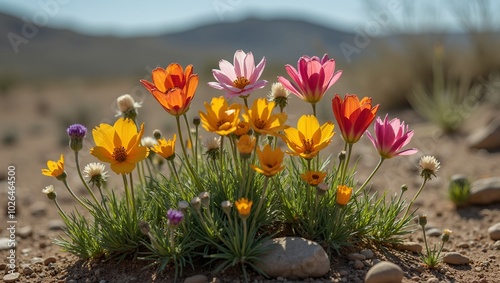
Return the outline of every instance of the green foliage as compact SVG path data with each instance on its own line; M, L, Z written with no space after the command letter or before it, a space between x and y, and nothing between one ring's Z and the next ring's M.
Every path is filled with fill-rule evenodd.
M449 184L448 192L450 200L458 207L466 205L469 199L471 191L471 183L466 177L461 175L457 175L452 177Z
M419 84L414 87L408 99L413 108L422 116L430 121L447 133L456 131L476 108L482 95L482 86L478 84L472 84L467 80L463 79L458 82L450 80L446 81L444 77L442 50L437 50L435 56L433 67L433 84L431 89L427 89L423 84Z
M425 226L427 222L427 216L422 214L419 218L419 223L422 228L424 241L426 250L426 254L421 254L420 256L422 260L429 268L433 268L437 266L442 260L441 254L445 243L449 241L449 237L451 233L451 230L445 229L441 237L441 243L438 248L434 243L431 249L427 240Z

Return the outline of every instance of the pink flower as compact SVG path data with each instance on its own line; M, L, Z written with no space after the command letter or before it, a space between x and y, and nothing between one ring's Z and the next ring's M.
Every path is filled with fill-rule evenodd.
M326 53L321 60L317 57L302 56L298 61L297 66L298 71L290 65L285 66L287 72L292 79L292 82L280 76L278 77L278 81L289 91L293 93L303 100L314 104L321 100L327 90L340 78L342 71L335 72L335 62L333 58L331 60Z
M405 128L405 123L397 118L388 121L388 116L386 115L383 121L378 116L374 125L375 138L367 131L367 135L379 153L381 157L386 159L401 155L411 155L416 153L419 151L414 148L403 150L400 149L407 145L410 141L413 135L413 131L408 129L408 124Z
M220 60L219 64L220 70L213 69L212 72L217 82L209 82L208 85L216 89L225 90L228 98L238 97L236 96L246 97L255 90L263 88L267 84L267 80L258 80L262 73L266 63L265 57L255 67L254 57L251 52L246 53L241 50L237 50L234 55L234 66L226 60Z

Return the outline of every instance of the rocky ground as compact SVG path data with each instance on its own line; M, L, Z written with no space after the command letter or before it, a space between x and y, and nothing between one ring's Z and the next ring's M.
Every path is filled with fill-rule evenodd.
M2 143L0 149L0 184L2 188L0 247L0 270L9 270L9 249L10 225L15 224L16 252L15 262L17 274L11 275L0 271L0 277L6 282L24 282L172 282L173 270L167 270L165 274L156 275L153 268L144 268L145 263L141 261L126 261L119 264L101 259L92 261L83 261L68 253L62 252L53 240L63 234L61 222L52 203L40 192L44 187L56 181L39 174L48 159L57 159L60 153L70 154L58 133L68 125L59 126L65 113L75 113L72 105L78 103L92 110L87 118L91 126L103 121L111 122L114 114L109 114L114 97L133 87L125 85L122 89L101 87L87 90L93 98L75 100L81 93L64 96L64 89L40 89L20 88L4 99L0 106L2 115L9 122L0 125ZM428 214L428 228L434 228L429 239L432 244L440 242L439 236L443 229L451 229L453 233L445 247L445 252L455 252L464 257L454 255L455 259L468 259L468 263L458 265L443 263L433 269L426 268L417 253L392 247L358 246L343 250L341 255L331 258L330 269L324 277L301 280L307 282L363 282L368 271L376 262L389 261L400 267L403 272L403 282L500 282L500 246L497 223L500 223L500 202L493 199L498 196L499 188L488 193L490 204L472 204L457 209L447 198L447 188L449 180L454 174L463 174L472 180L494 177L500 178L500 152L470 149L467 138L471 133L486 126L490 119L496 115L497 110L486 107L470 118L458 134L444 135L431 125L423 121L411 111L392 111L389 115L402 117L416 133L410 146L420 148L419 156L396 158L385 163L373 183L373 189L398 191L401 184L409 184L408 196L413 196L421 182L416 165L421 155L435 155L441 162L442 167L438 173L438 177L430 181L417 202L418 214ZM219 275L211 274L212 266L206 266L204 262L195 262L195 269L187 268L182 279L186 282L243 282L239 269L230 269ZM369 142L365 140L356 146L356 152L362 157L357 177L363 181L377 163L377 156ZM16 183L16 204L15 223L7 222L7 178L9 165L15 165ZM145 122L156 120L146 130L151 132L155 127L166 128L169 124L154 117L167 117L151 98L143 104L151 110L143 111ZM280 277L269 280L252 273L251 282L288 282L301 281L288 278ZM62 192L57 196L65 209L71 210L75 205L70 196ZM422 231L416 231L404 240L423 245ZM334 150L340 146L334 142L330 147ZM26 93L39 93L36 99ZM96 106L96 96L102 103ZM80 193L84 193L83 188L75 188ZM84 160L90 160L90 156L84 156ZM76 185L78 180L69 179Z

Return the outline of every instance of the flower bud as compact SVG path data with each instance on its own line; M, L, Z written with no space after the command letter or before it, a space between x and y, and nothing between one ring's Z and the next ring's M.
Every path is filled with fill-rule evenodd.
M153 132L153 137L157 140L161 139L162 135L161 131L159 129L155 129Z
M223 210L228 216L230 212L232 207L232 203L228 200L221 202L222 211Z
M319 196L324 196L327 192L329 190L329 186L325 183L321 182L323 183L319 183L316 187L316 194Z
M210 204L210 194L207 192L203 192L199 194L199 198L201 199L201 204L204 206L202 207L208 208Z
M200 125L201 121L200 117L197 116L193 118L193 125L197 126L196 127Z
M177 227L183 219L184 218L184 214L181 211L173 209L169 209L167 212L168 225L170 229L174 229L177 228Z
M408 190L408 186L405 184L404 183L401 187L401 193L403 194L404 193Z
M451 235L452 231L448 229L444 229L443 232L442 236L441 237L442 242L445 243L449 241L450 233Z
M340 162L343 162L346 158L346 151L342 151L338 154L338 158Z
M199 197L195 197L191 199L191 204L195 210L199 211L201 206L201 199Z
M150 231L150 227L148 223L144 221L140 221L138 225L140 230L142 234L147 235L148 235Z
M187 212L187 210L189 206L189 203L186 201L183 200L179 202L178 205L179 210L182 211L185 215Z
M427 223L427 215L425 214L422 215L420 215L418 219L418 222L420 226L422 226L423 229Z
M45 189L42 190L43 194L44 192L50 200L55 200L57 196L55 190L54 186L52 185L48 185L50 186L46 186Z
M74 151L77 152L81 150L83 146L83 139L85 138L87 131L86 127L80 124L72 124L74 125L70 125L67 129L67 133L70 140L69 143L70 148Z
M138 113L137 109L141 107L141 103L135 102L131 95L127 94L118 97L117 102L118 105L117 116L122 116L125 118L127 118L135 121L136 116L137 117Z

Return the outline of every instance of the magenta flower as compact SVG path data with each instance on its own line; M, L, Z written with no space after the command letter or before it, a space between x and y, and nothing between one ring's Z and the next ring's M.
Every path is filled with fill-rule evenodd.
M278 81L289 91L293 93L301 99L307 102L314 104L321 100L327 90L340 78L342 71L335 72L335 62L333 58L331 60L326 53L321 60L316 56L311 57L307 56L302 56L298 61L297 66L298 72L292 65L286 65L285 67L288 74L292 79L292 81L290 81L281 76L278 77Z
M255 67L254 57L251 52L246 53L241 50L237 50L234 55L234 66L226 60L220 60L219 64L220 70L213 69L212 72L217 82L209 82L208 85L216 89L225 90L227 98L239 97L247 97L254 91L262 88L267 84L267 80L258 80L262 73L266 63L265 57Z
M170 228L176 228L184 218L184 213L183 215L182 211L174 209L169 209L167 212L167 214L168 224Z
M413 131L408 129L408 124L405 128L405 123L397 118L388 121L388 116L387 114L382 122L381 117L377 117L374 127L375 138L367 131L366 133L369 139L370 139L382 158L386 159L401 155L411 155L419 151L414 148L403 150L400 149L407 145L410 141L413 135Z

